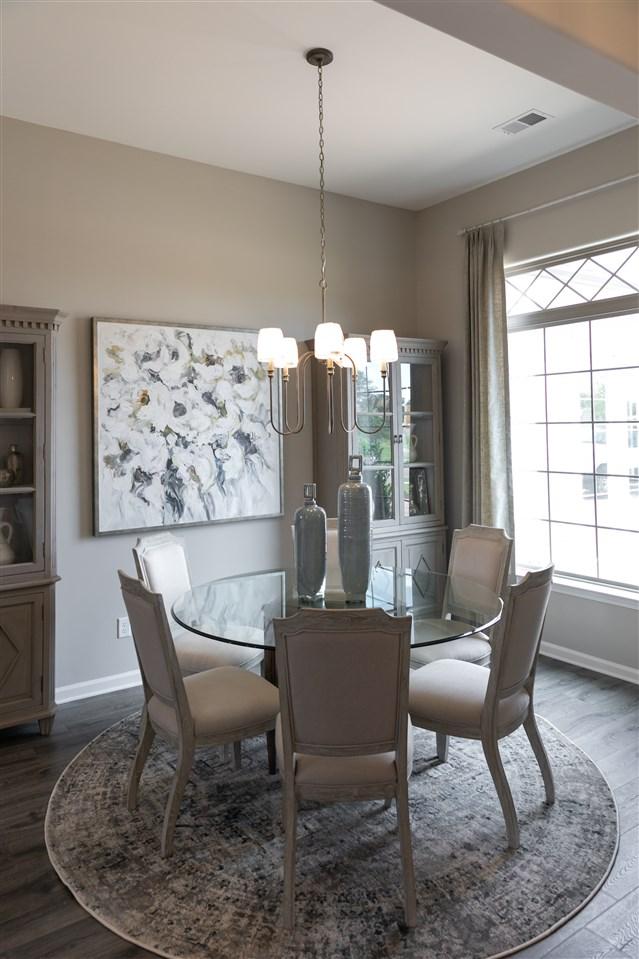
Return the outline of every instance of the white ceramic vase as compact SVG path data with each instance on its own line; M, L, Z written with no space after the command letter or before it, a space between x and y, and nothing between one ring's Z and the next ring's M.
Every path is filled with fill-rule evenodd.
M0 566L6 565L10 565L14 562L15 556L14 551L10 545L13 535L13 528L7 521L0 523Z
M5 348L0 351L0 407L14 409L20 407L22 402L23 386L22 364L19 350L14 348Z

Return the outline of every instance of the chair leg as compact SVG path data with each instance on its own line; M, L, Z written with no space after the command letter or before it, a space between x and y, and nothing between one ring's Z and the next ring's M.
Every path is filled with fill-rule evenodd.
M228 743L224 743L222 748L223 758L226 763L230 762L230 748Z
M437 732L436 734L437 752L437 756L440 762L444 763L448 761L449 739L448 735Z
M392 797L387 797L384 801L384 810L387 810L391 808L392 802Z
M149 720L146 705L142 713L138 746L136 752L129 776L127 796L127 806L129 811L133 812L137 808L139 782L151 747L155 737L155 732Z
M237 741L233 743L234 761L234 767L237 772L241 767L242 745L241 741Z
M534 713L531 709L523 725L527 736L539 766L543 779L545 790L547 803L552 805L555 801L555 791L552 771L547 754L536 723Z
M516 810L500 756L497 739L492 737L486 737L481 740L484 753L498 795L505 821L509 847L513 849L519 848L520 842L520 833Z
M161 854L163 858L170 856L173 850L173 835L185 787L191 771L194 751L194 745L190 744L180 744L176 773L172 785L166 807L161 839Z
M416 926L416 898L412 848L412 843L408 801L408 790L406 782L398 783L396 801L403 875L405 900L405 919L407 927L412 928Z
M284 876L283 915L283 924L286 929L293 930L295 925L295 876L296 854L297 805L294 790L285 785L283 800L283 813L285 836Z

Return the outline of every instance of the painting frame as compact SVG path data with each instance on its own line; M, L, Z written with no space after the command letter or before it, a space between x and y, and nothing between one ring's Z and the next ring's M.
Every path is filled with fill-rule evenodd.
M277 498L277 508L273 511L242 515L205 518L189 521L108 528L101 522L100 495L101 490L100 479L101 428L100 415L101 358L99 354L100 329L108 325L132 326L190 331L212 334L236 334L254 337L256 348L258 331L250 328L217 326L210 324L160 320L133 319L113 317L93 316L91 320L92 378L92 472L93 494L92 499L93 535L97 537L136 533L149 533L172 529L177 530L196 527L284 517L284 489L283 444L281 436L276 435L276 473L274 491ZM278 408L281 401L279 387L275 400ZM268 430L273 428L267 423Z

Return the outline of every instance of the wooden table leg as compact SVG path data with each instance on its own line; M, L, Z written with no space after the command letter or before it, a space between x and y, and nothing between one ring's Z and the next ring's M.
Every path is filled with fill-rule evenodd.
M277 687L277 673L275 653L275 649L271 647L266 647L264 651L263 670L265 679ZM266 733L269 774L275 774L277 770L277 766L275 740L275 735L274 731L270 731Z

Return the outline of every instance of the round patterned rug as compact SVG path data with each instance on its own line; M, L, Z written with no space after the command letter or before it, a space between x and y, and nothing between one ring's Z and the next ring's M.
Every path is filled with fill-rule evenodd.
M452 740L448 764L429 766L435 736L416 729L416 767L409 786L418 904L418 927L408 933L403 925L400 859L394 807L385 812L382 802L326 805L304 803L299 813L296 892L297 928L291 935L280 928L283 850L279 778L268 776L264 737L244 743L242 770L234 772L217 749L199 750L177 825L174 857L164 861L158 854L162 816L174 764L174 752L156 739L142 779L139 809L131 816L125 806L126 777L137 739L138 716L131 716L104 732L73 760L56 784L49 804L44 832L51 861L59 876L87 912L122 937L168 959L475 959L507 955L559 925L585 904L610 871L617 848L617 812L610 788L593 762L549 723L539 721L556 779L557 804L546 807L540 773L522 729L500 744L519 815L523 843L518 851L508 851L501 811L479 742Z

